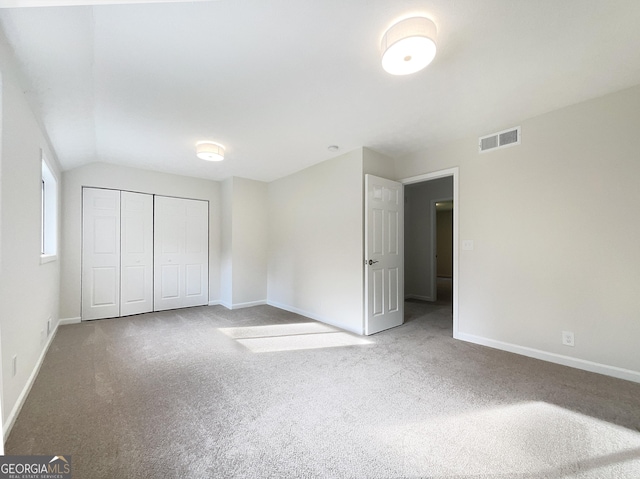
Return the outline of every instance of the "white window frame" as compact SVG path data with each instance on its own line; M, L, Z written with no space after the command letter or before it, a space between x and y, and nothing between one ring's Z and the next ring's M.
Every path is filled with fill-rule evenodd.
M52 169L48 163L44 153L41 153L42 174L41 179L42 184L41 193L42 196L41 201L42 206L41 213L41 264L47 263L57 260L57 255L58 223L57 219L58 215L58 183Z

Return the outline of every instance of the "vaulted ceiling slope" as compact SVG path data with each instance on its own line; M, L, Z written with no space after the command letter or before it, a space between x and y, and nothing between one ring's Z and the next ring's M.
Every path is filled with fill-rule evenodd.
M28 92L64 169L100 161L218 180L232 175L269 181L363 145L394 157L468 135L483 135L517 124L526 118L640 83L640 3L636 0L348 0L236 0L127 3L122 0L105 5L86 5L107 2L61 1L83 5L0 9L0 24L26 79ZM423 14L433 19L438 29L436 60L426 69L412 76L389 76L380 66L380 39L392 22L411 14ZM202 162L194 156L194 142L207 139L221 142L228 150L223 163ZM30 1L4 0L0 6L25 5ZM326 150L332 143L341 147L337 154Z

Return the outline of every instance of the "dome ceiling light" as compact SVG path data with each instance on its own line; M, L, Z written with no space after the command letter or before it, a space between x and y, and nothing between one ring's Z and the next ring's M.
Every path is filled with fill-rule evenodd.
M225 148L221 145L217 143L209 141L201 141L196 143L196 154L198 158L207 161L220 161L224 160Z
M422 17L412 17L397 22L386 31L382 39L382 66L384 70L393 75L404 75L414 73L423 69L434 59L436 52L436 26L430 19Z

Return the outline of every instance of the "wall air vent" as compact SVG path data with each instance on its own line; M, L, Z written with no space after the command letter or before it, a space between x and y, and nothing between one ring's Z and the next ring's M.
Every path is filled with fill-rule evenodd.
M481 153L496 149L504 148L505 147L519 145L521 142L521 127L518 126L482 137L479 140L479 152Z

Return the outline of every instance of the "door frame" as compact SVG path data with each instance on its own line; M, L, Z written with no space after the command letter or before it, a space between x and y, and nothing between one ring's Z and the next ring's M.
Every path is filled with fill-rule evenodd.
M459 252L459 167L451 168L405 178L398 181L404 185L424 182L452 176L453 182L453 280L452 295L453 309L453 339L460 339L459 332L459 309L458 305L459 291L459 266L460 261Z

